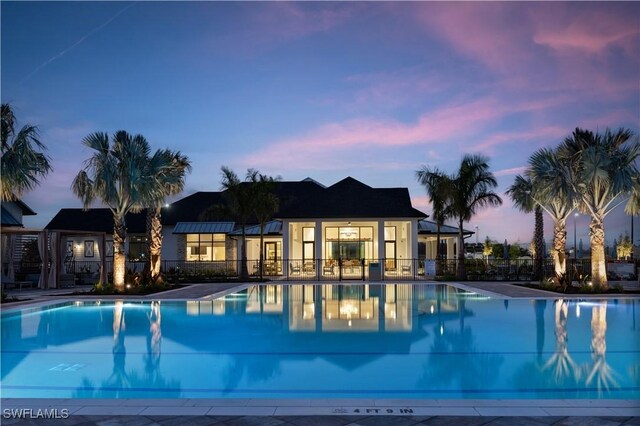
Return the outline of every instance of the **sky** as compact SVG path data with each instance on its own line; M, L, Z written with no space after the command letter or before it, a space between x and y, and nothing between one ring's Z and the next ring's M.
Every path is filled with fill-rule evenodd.
M197 191L215 191L220 189L220 166L227 165L242 175L248 167L289 181L310 177L329 186L349 175L373 187L408 187L415 207L430 215L432 210L425 192L415 179L415 171L424 165L454 172L466 152L488 155L504 205L481 211L464 227L497 241L528 243L533 235L533 216L519 212L504 193L536 149L556 146L577 127L595 130L623 127L640 132L640 2L318 2L1 2L1 100L12 104L19 124L37 124L54 168L38 188L24 195L23 200L39 214L25 219L26 227L44 227L60 208L82 206L70 190L71 182L91 153L80 141L91 132L124 130L147 137L153 149L166 148L183 151L194 165L182 197ZM608 241L630 231L631 219L618 208L605 221ZM588 245L588 216L576 219L577 239ZM551 220L545 215L545 238L551 239ZM640 242L640 219L635 218L635 239ZM571 241L574 218L569 218L568 233Z

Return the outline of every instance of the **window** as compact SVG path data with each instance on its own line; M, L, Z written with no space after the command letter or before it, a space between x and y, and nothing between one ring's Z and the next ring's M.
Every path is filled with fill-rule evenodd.
M225 234L187 234L187 240L186 261L221 261L225 260Z
M396 226L384 226L385 250L385 270L396 270Z
M134 261L138 261L145 260L146 246L146 236L136 235L129 235L129 250L128 254L129 260Z
M315 258L315 227L303 227L303 261L313 261Z
M327 227L325 230L326 252L328 259L333 259L354 260L364 259L368 260L373 258L373 227L345 226L347 227Z

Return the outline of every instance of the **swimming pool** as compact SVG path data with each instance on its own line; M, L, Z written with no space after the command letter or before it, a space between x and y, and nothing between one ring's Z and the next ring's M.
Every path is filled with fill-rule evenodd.
M132 302L80 301L2 312L1 383L3 397L91 398L255 398L265 397L320 398L336 397L417 398L498 398L502 399L535 398L579 399L611 398L640 399L640 343L638 337L638 299L624 298L604 301L560 299L518 300L494 299L449 286L428 284L326 285L260 285L215 300Z

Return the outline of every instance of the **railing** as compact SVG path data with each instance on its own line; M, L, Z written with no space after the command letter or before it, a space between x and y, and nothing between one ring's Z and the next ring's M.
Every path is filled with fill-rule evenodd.
M455 259L436 260L412 259L287 259L278 261L266 260L262 263L262 274L260 274L260 262L256 260L247 260L247 273L250 279L259 279L293 281L341 281L354 280L377 281L410 281L431 279L437 277L444 279L455 279L459 260ZM542 275L537 278L534 274L534 261L530 259L464 259L466 281L536 281L554 276L554 265L552 259L544 259ZM240 280L241 262L238 260L214 261L193 261L161 260L161 271L167 279L177 282L204 282L234 280ZM100 261L68 261L63 263L60 273L69 276L79 284L91 284L99 281ZM38 262L21 262L13 262L15 280L38 282L42 264ZM591 275L591 259L567 259L567 270L576 278ZM126 261L126 273L140 273L144 271L146 261ZM113 262L110 258L105 264L107 275L111 276L113 269ZM6 278L8 271L8 263L2 263L2 275ZM425 262L435 262L435 269L425 270Z

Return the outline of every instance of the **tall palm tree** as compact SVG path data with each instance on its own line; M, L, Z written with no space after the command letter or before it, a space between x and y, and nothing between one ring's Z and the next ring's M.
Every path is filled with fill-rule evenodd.
M0 157L1 177L0 182L1 192L0 196L2 201L14 201L20 198L25 191L31 190L40 183L40 179L45 177L52 169L48 158L43 152L46 148L40 141L37 127L29 124L24 125L19 132L15 132L16 121L13 110L9 104L1 104Z
M566 274L566 221L575 208L574 193L565 173L563 173L564 162L558 155L557 151L546 148L542 148L531 155L529 159L529 165L525 172L526 177L531 180L531 197L552 219L554 223L553 246L554 271L557 278Z
M244 280L248 279L246 239L246 225L254 213L253 208L253 186L249 184L241 182L239 178L235 172L226 166L221 166L222 178L221 186L224 192L223 196L227 199L225 208L241 227L241 255L240 278Z
M256 170L250 168L247 172L247 180L253 187L253 213L260 226L259 269L260 279L263 280L264 252L264 229L265 225L279 209L279 199L274 193L279 177L274 178L266 175L261 174Z
M122 130L113 135L111 142L107 133L100 132L92 133L82 140L83 145L94 150L94 154L86 161L84 167L73 180L72 192L81 199L86 211L95 199L99 199L111 210L114 220L113 248L114 252L113 279L115 287L120 290L124 289L126 225L125 217L128 212L140 212L147 200L159 197L164 188L149 184L148 165L150 153L149 142L141 135L133 136Z
M152 198L146 201L147 211L146 225L147 237L146 245L148 260L147 269L152 282L156 282L160 275L162 239L161 208L167 197L179 194L184 189L186 174L191 171L191 165L189 159L179 151L164 150L159 150L149 159L147 175L151 177L148 184L159 187L154 190L146 191Z
M558 153L566 163L565 172L579 201L578 207L580 211L591 215L590 234L592 265L592 280L596 285L607 286L607 279L605 265L605 235L604 218L619 205L627 201L628 211L638 208L629 203L637 202L636 187L639 171L637 161L640 156L640 143L631 130L621 128L615 131L607 129L602 134L576 128L572 135L566 138L559 148Z
M456 276L460 280L465 279L463 224L470 220L480 208L502 205L502 199L492 189L497 187L497 182L492 172L489 171L488 158L482 155L473 155L467 154L463 158L457 173L451 180L451 200L447 209L451 217L457 218L459 227L458 242L458 260Z
M420 170L416 171L416 177L419 183L424 186L428 196L432 205L432 217L436 223L436 238L437 242L436 249L436 264L438 268L437 274L439 274L442 266L441 242L440 233L441 227L448 218L448 211L447 209L451 192L451 178L442 171L436 168L429 168L423 165Z
M532 184L531 179L517 175L514 182L505 193L510 197L518 209L526 213L534 212L534 258L533 279L540 279L542 275L543 263L543 233L544 227L543 220L542 207L532 198Z

